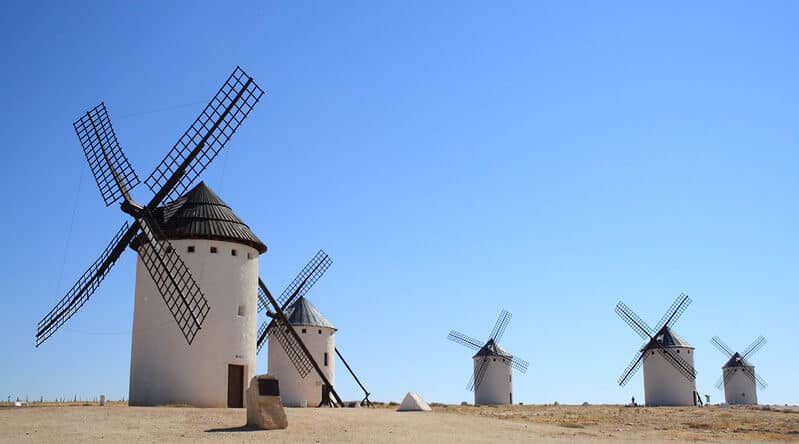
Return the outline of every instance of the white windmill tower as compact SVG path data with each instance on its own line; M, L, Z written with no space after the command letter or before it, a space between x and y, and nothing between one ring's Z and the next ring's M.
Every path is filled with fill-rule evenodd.
M475 392L475 405L501 405L513 403L512 377L512 367L525 374L529 365L527 361L512 355L499 346L499 342L512 316L509 312L502 310L486 342L482 342L452 329L447 338L452 341L463 345L477 352L473 357L473 371L466 388Z
M269 318L259 326L257 346L258 353L268 341L269 372L282 375L281 390L284 404L291 406L300 405L312 406L319 405L344 406L334 387L335 375L334 352L365 394L360 404L371 407L370 394L335 344L335 327L304 296L331 265L333 260L321 249L276 300L263 282L259 279L259 311L265 309ZM296 337L296 341L289 341L290 337ZM316 373L309 377L312 368ZM290 324L294 327L279 328Z
M644 382L645 402L647 406L674 406L695 405L698 398L695 386L696 372L694 368L693 347L668 326L677 320L691 302L687 295L681 294L667 311L653 330L636 314L622 302L617 303L615 311L625 321L646 341L622 374L618 381L620 386L624 386L644 363Z
M134 405L157 405L171 403L184 403L199 407L243 407L244 387L256 373L257 291L260 254L266 252L266 247L249 228L205 183L201 182L179 199L159 208L154 213L171 245L191 271L211 307L200 334L189 347L180 335L176 335L155 284L144 264L141 253L146 246L134 241L131 247L141 252L137 267L131 358L129 404Z
M280 382L281 398L285 406L297 407L301 406L344 405L334 388L335 380L335 334L338 329L304 296L331 265L332 261L321 249L302 270L299 274L277 299L272 298L265 286L261 284L261 309L272 307L267 313L272 320L263 323L258 330L257 339L257 351L268 342L268 373L274 375ZM289 334L278 323L277 310L284 316L299 341L296 345L285 341Z
M724 388L726 404L742 404L757 405L757 395L756 386L760 386L761 390L767 388L767 383L763 378L756 374L754 366L748 359L763 347L767 342L765 337L759 336L741 353L735 352L718 337L714 336L710 341L717 349L729 359L722 367L722 375L715 384L718 389Z
M145 181L154 195L146 205L135 202L130 193L140 182L119 144L104 103L90 110L73 124L105 205L119 203L122 211L134 219L125 223L99 257L59 302L37 325L36 347L48 339L86 303L127 247L133 243L138 252L136 295L131 372L131 404L182 402L203 406L223 406L231 403L240 404L244 391L232 386L226 363L250 365L254 372L255 301L258 271L258 254L267 249L232 212L229 208L202 184L187 193L199 176L224 147L263 95L263 90L238 66L197 118ZM232 324L241 328L238 338L230 339L231 333L218 333ZM198 256L218 253L218 258L206 261ZM229 319L240 315L244 318L236 323ZM221 304L212 310L208 300ZM205 295L198 282L208 289Z

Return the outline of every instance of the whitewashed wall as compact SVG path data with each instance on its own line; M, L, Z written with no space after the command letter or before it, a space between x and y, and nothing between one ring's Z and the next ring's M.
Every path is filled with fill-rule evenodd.
M209 302L210 310L200 331L190 347L187 343L140 259L137 263L136 290L133 326L129 398L131 405L157 405L171 403L184 403L199 407L227 407L228 364L244 365L244 386L254 376L256 368L257 293L259 254L254 248L230 242L201 240L176 240L171 242L192 273ZM195 253L186 252L189 245L195 246ZM210 253L211 245L217 248L217 254ZM230 255L233 249L237 250L237 256ZM241 308L243 316L238 315Z
M729 367L723 369L723 374L726 378L724 382L725 402L728 404L757 404L757 398L755 382L745 375L741 367ZM754 367L749 368L754 372ZM730 376L726 376L729 372Z
M644 362L644 380L645 402L647 406L677 406L694 405L695 382L686 377L680 372L656 350L648 350ZM694 348L680 347L669 348L674 353L679 352L679 356L692 365L694 365Z
M297 407L304 404L308 407L315 407L320 404L323 382L314 369L303 378L301 377L276 338L270 334L268 341L268 373L278 378L281 397L284 405L290 407ZM325 327L303 326L294 326L295 330L300 336L310 352L327 377L335 387L335 329ZM328 365L324 366L324 356L326 352L328 356ZM305 333L301 332L305 328Z
M506 359L499 357L493 357L489 356L485 373L481 382L475 389L475 405L509 404L512 391L512 368L508 364ZM473 358L473 370L476 378L483 356ZM505 363L501 362L505 359Z

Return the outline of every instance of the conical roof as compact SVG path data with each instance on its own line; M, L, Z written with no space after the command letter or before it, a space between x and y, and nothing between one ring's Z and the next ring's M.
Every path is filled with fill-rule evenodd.
M655 349L663 347L670 348L676 347L693 348L688 342L667 326L664 326L646 345L641 348L642 351L651 349Z
M489 339L489 340L472 358L483 356L492 356L513 357L493 340L495 339Z
M737 367L754 367L751 363L744 359L740 354L736 352L723 366L722 368Z
M256 249L259 253L263 253L267 250L266 246L217 194L203 182L201 182L181 197L156 209L153 214L168 239L172 240L183 239L202 239L226 241L247 245ZM140 235L131 244L132 248L136 249L143 239Z
M285 311L286 316L288 320L292 325L297 326L301 325L303 326L324 327L336 329L330 321L305 297L300 297L290 305Z

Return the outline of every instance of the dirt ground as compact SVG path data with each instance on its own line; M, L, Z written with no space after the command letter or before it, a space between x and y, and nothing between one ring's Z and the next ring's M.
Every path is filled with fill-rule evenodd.
M258 431L245 428L245 411L241 409L200 409L181 407L136 408L118 404L106 406L65 404L0 409L0 442L58 442L62 444L84 442L235 442L384 443L454 442L463 443L524 442L619 442L672 442L676 440L714 442L739 441L752 442L799 441L799 410L788 408L630 408L619 406L525 406L481 407L436 405L431 413L397 413L393 407L349 409L287 409L289 429L276 431Z

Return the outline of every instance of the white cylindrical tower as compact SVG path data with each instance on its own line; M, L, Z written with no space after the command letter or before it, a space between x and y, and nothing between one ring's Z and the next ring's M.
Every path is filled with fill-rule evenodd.
M154 214L172 245L192 274L211 308L191 346L185 339L140 257L137 264L131 359L129 404L135 405L187 404L198 407L243 407L246 384L256 372L257 289L259 272L258 258L267 248L214 192L201 183L181 198L162 207ZM138 239L131 246L137 250L149 247Z
M285 311L286 316L331 384L335 385L335 333L337 329L330 323L306 297L300 297L289 306ZM323 399L323 382L313 368L305 377L301 377L281 345L274 335L270 334L268 340L268 373L275 376L279 380L281 396L284 406L291 407L314 407L319 406Z
M742 358L739 353L735 353L730 359L722 368L724 384L725 400L726 404L740 404L757 405L757 400L754 366Z
M645 402L647 406L686 406L695 404L695 380L688 378L676 368L664 355L659 346L650 342L642 350L645 354L643 366L644 380ZM665 327L655 335L653 340L659 343L677 356L681 357L685 361L693 368L694 362L693 347L669 328Z
M512 379L511 356L491 339L473 356L475 385L474 389L475 395L475 405L504 405L513 403L512 386ZM482 377L478 381L480 369L485 362L485 368Z

